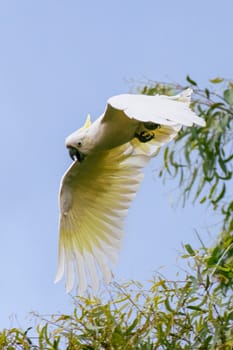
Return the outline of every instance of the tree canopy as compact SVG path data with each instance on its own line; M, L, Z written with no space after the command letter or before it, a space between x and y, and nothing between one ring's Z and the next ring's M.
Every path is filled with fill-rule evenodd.
M184 247L183 257L187 267L185 275L172 281L159 274L155 275L147 288L137 282L131 281L123 285L111 284L99 298L73 298L74 308L73 313L68 315L35 316L37 320L36 337L31 336L32 329L23 330L15 328L1 330L0 335L0 349L43 349L56 350L65 349L69 350L78 349L136 349L140 350L169 349L233 349L233 195L232 179L233 171L233 82L222 78L211 79L208 88L202 88L188 76L185 85L157 82L150 82L139 88L141 93L152 95L157 93L171 95L191 86L194 91L191 107L206 120L206 127L202 128L193 127L181 129L175 141L162 150L164 162L158 175L166 182L168 178L173 178L178 184L183 206L189 201L209 207L209 212L217 212L222 218L214 247L206 247L200 238L200 249L194 249L188 242Z

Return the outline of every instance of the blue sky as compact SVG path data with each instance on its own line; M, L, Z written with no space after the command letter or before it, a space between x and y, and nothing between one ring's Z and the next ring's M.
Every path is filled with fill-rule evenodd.
M28 313L33 310L43 314L71 311L72 306L70 296L65 294L64 282L53 285L57 259L58 223L58 190L61 177L71 161L64 146L64 140L67 135L82 125L88 112L95 120L103 111L108 97L128 91L147 79L183 82L187 73L202 85L208 84L208 79L217 76L232 78L232 67L233 57L232 40L233 24L232 19L233 1L200 0L192 1L176 0L115 1L41 0L2 0L0 4L0 112L1 128L0 149L1 171L0 230L1 234L0 255L0 327L23 326L29 323ZM158 157L152 161L145 171L145 179L129 213L125 228L125 237L118 265L113 271L118 282L129 279L148 280L160 266L167 266L162 272L175 273L176 257L183 241L199 246L194 231L195 227L209 245L215 238L207 233L206 226L215 219L204 207L188 205L186 209L172 209L170 204L173 194L170 187L164 186L154 170L159 169L162 160Z

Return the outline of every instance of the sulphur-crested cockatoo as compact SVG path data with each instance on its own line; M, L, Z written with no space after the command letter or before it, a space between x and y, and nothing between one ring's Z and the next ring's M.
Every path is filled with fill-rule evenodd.
M106 283L110 282L112 274L108 263L116 263L123 233L123 224L129 207L137 191L143 176L142 169L157 152L160 147L174 138L182 126L190 126L194 123L202 127L206 123L192 111L189 107L192 90L188 89L175 96L167 96L161 95L151 96L131 94L124 94L112 97L108 100L105 112L92 125L89 116L84 126L67 137L66 144L71 156L74 161L62 178L60 192L60 228L58 268L55 282L61 279L65 268L66 274L66 288L67 292L71 291L74 285L76 271L78 276L78 293L83 295L89 284L95 293L98 289L100 273Z

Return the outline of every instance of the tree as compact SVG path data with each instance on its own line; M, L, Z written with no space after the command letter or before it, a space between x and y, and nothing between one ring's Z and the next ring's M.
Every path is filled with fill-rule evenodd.
M104 292L101 298L74 298L74 312L69 315L52 315L48 318L38 315L37 339L30 336L31 329L24 331L14 328L9 330L5 329L0 332L0 349L68 349L123 349L127 350L178 349L233 349L233 207L232 192L233 134L233 82L217 78L211 79L209 89L202 89L188 76L187 83L193 87L194 95L192 106L198 114L205 118L207 123L205 128L193 127L181 130L175 142L167 146L163 151L164 163L159 174L165 182L169 176L179 183L183 205L189 200L209 206L209 210L218 211L222 217L219 233L214 247L205 247L200 238L201 248L195 251L188 243L184 247L184 253L182 257L187 263L187 272L182 280L170 281L160 275L154 276L150 286L147 290L140 283L131 282L121 285L114 283ZM141 88L141 93L154 94L158 93L173 94L186 87L178 84L152 83Z
M233 82L218 78L210 80L210 88L201 89L196 82L188 76L187 81L192 87L194 91L192 106L198 115L202 116L206 121L206 128L197 128L194 126L190 128L182 129L173 144L167 146L164 151L164 163L159 175L165 180L169 176L177 180L181 189L181 196L184 204L191 197L193 202L199 201L202 204L206 204L222 215L222 221L219 230L218 240L215 247L210 250L210 254L207 264L209 268L213 267L214 273L220 279L222 284L227 287L233 288L233 192L232 184L233 166ZM161 93L170 94L181 90L185 87L178 84L171 84L157 83L150 86L146 86L142 89L142 93L151 94ZM218 88L212 88L216 86L217 84Z

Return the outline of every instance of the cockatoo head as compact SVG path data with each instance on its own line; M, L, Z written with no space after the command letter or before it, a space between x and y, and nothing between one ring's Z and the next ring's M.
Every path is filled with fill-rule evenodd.
M91 122L90 115L88 115L85 123L84 126L73 133L66 138L65 143L66 146L69 151L69 154L72 159L73 160L77 160L80 162L84 160L85 156L88 152L87 138L88 130L91 124Z

